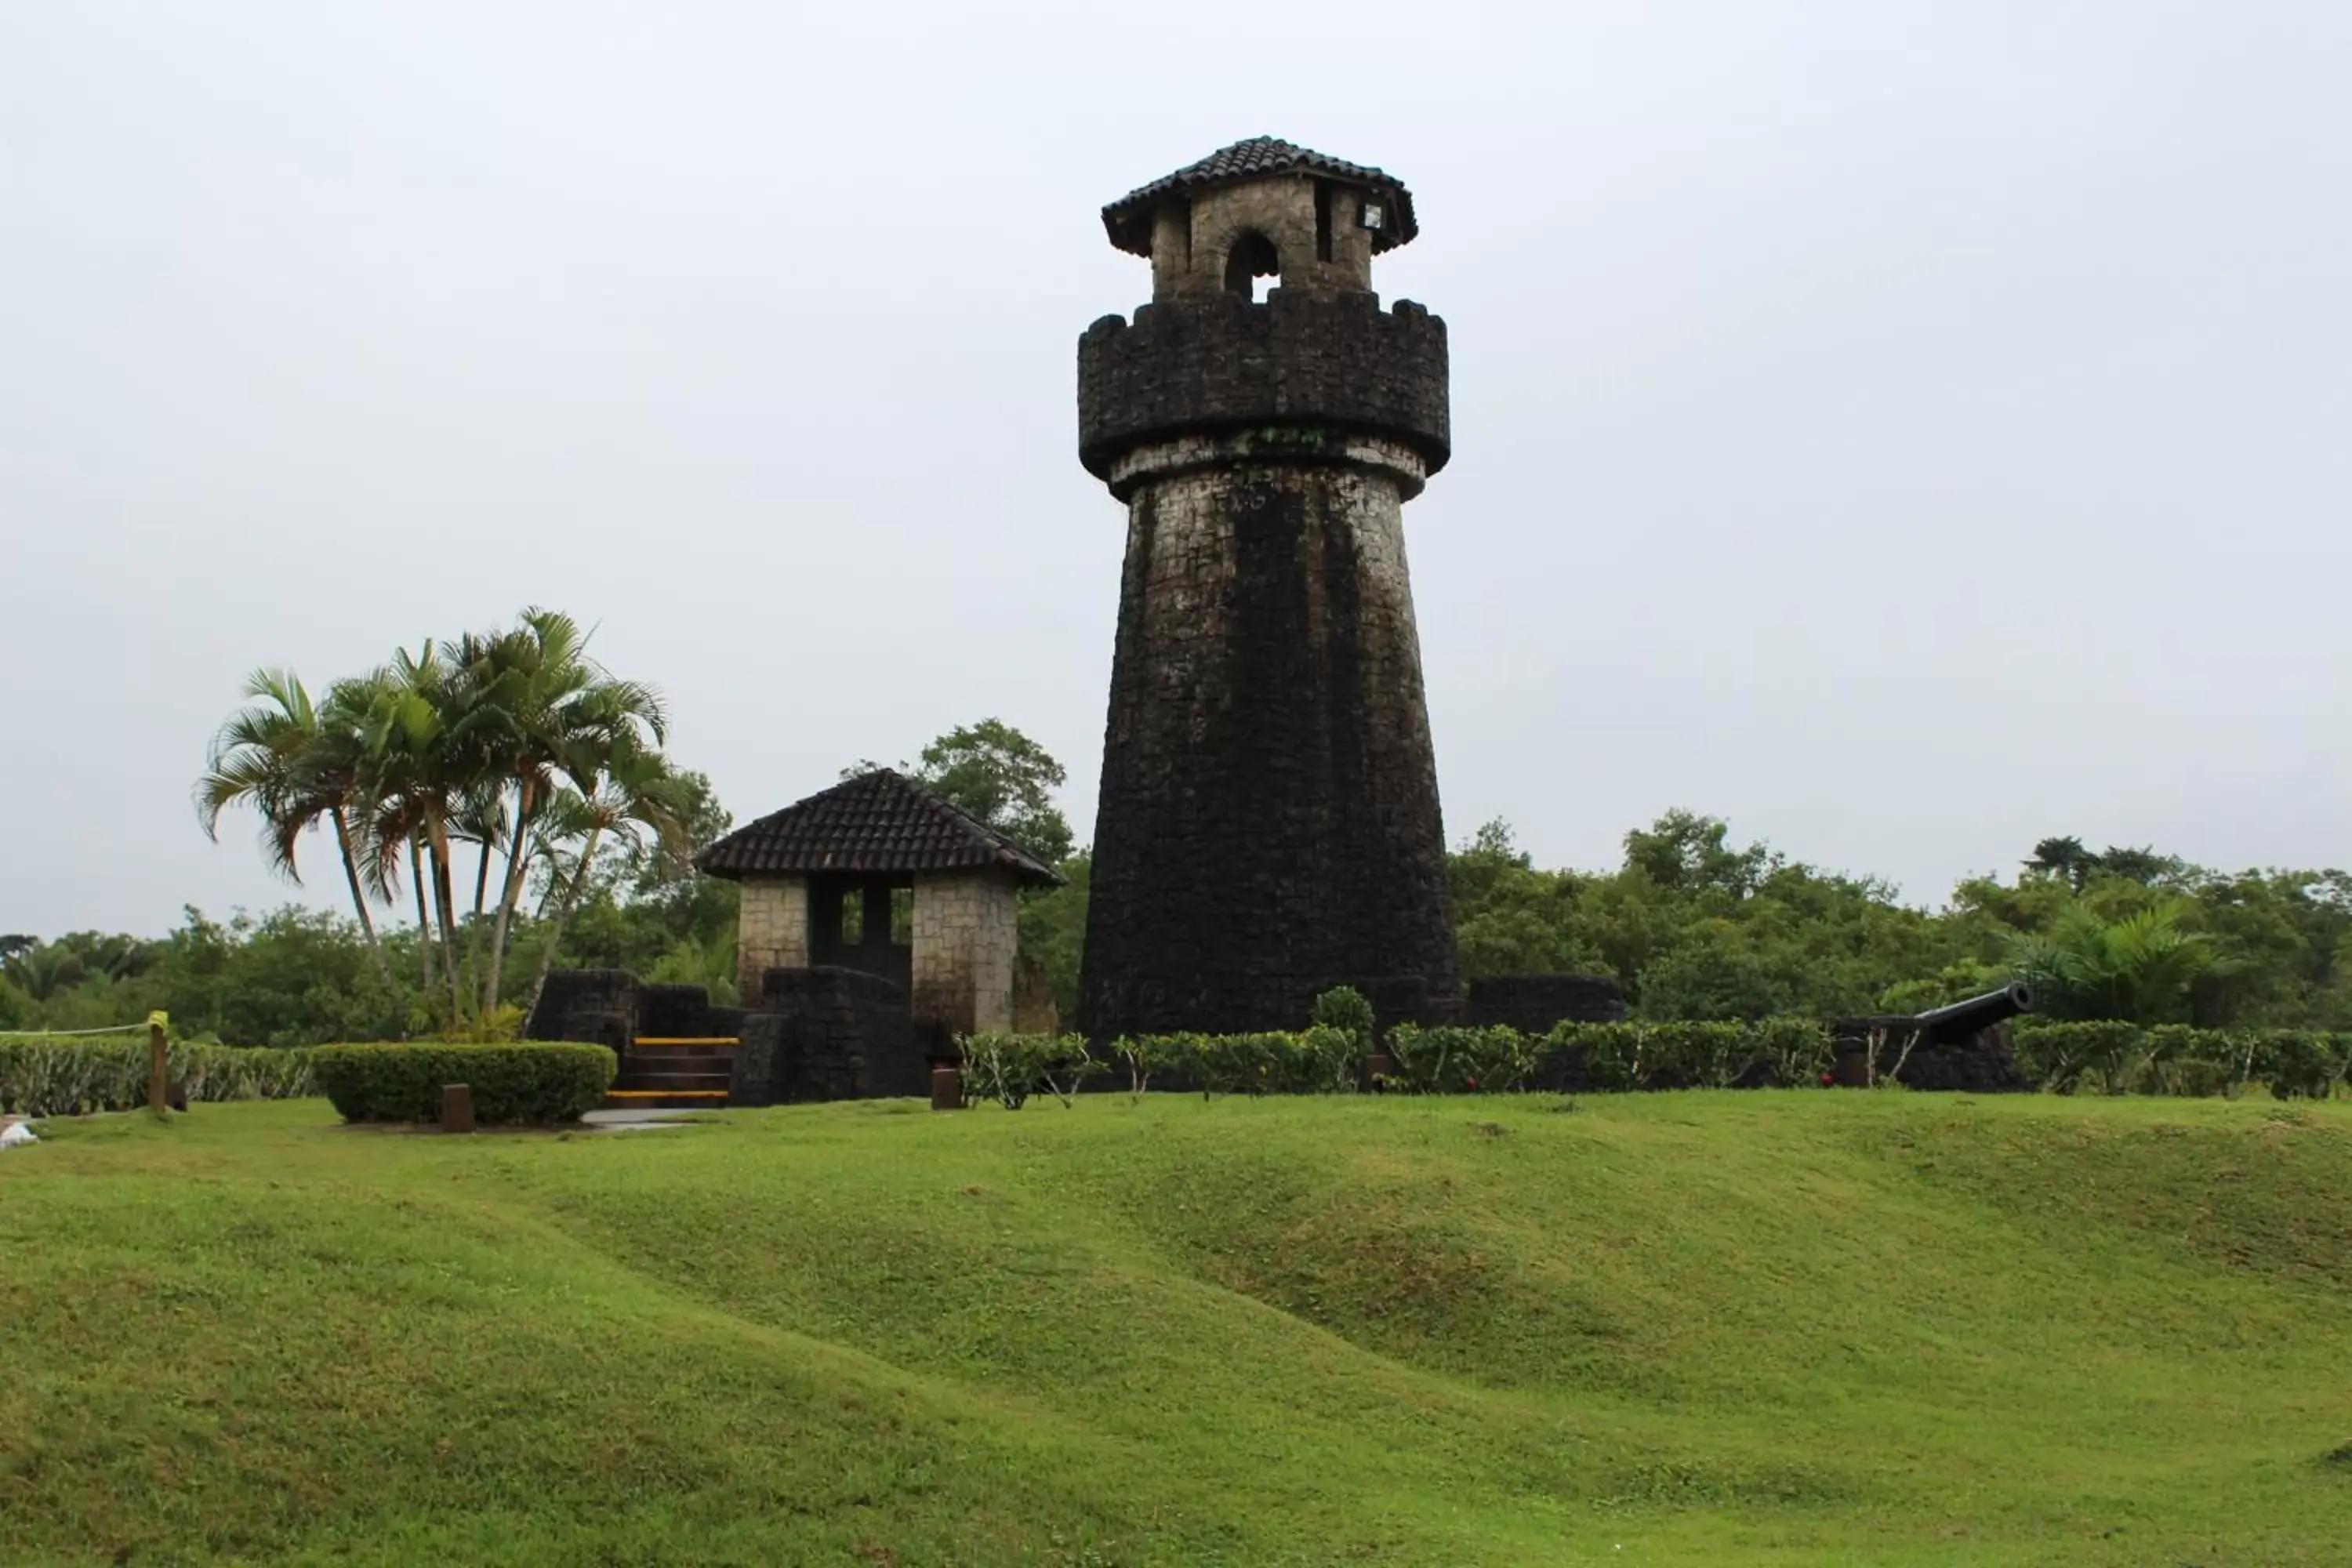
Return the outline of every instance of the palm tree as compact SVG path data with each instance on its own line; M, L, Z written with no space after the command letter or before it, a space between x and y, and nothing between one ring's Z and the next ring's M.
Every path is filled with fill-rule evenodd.
M358 798L358 778L345 710L317 708L302 683L289 670L260 669L249 676L241 695L268 704L242 709L223 724L211 743L205 771L194 788L200 826L216 842L220 816L230 805L251 805L262 817L265 855L274 870L298 885L297 840L323 818L331 824L352 903L377 972L390 989L391 977L362 884L350 814Z
M501 792L512 790L513 817L507 837L508 858L480 997L485 1013L497 1005L512 924L535 847L545 840L540 824L567 777L579 795L593 795L599 772L616 751L632 755L666 738L666 718L660 698L651 687L614 679L585 656L588 637L569 616L535 607L523 612L516 629L478 646L478 666L484 670L483 699L500 717L489 746L493 780Z
M2047 837L2036 843L2032 858L2023 863L2027 869L2061 878L2078 892L2082 889L2091 873L2102 868L2102 857L2089 849L2077 836Z
M2043 1007L2062 1017L2158 1023L2186 1017L2191 989L2200 978L2232 967L2205 936L2180 927L2187 902L2175 900L2110 922L2081 904L2062 910L2046 933L2020 936L2011 942L2010 960L2044 1000Z
M537 1006L570 916L593 873L598 847L606 834L634 838L640 831L651 831L666 847L674 847L686 834L687 793L659 752L640 745L630 730L622 729L596 759L586 789L562 788L549 805L543 830L552 838L579 837L583 842L558 899L525 1011ZM580 778L584 759L575 754L566 767Z
M465 1017L465 1000L456 952L456 910L452 869L452 825L474 773L481 719L428 641L415 656L398 649L391 665L367 680L372 698L364 730L366 759L363 770L370 806L371 867L379 885L389 886L396 875L398 846L405 843L417 885L421 937L438 946L440 973L449 995L449 1026L456 1029ZM426 916L425 882L429 877L432 920Z

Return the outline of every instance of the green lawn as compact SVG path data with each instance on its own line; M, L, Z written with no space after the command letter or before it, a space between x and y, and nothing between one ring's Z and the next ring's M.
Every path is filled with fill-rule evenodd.
M1090 1100L940 1116L903 1102L789 1108L651 1134L441 1136L340 1129L323 1101L202 1107L163 1129L135 1116L49 1125L49 1143L0 1155L0 1560L106 1563L296 1558L360 1562L1104 1563L2340 1564L2352 1562L2352 1107L1801 1092L1512 1100Z

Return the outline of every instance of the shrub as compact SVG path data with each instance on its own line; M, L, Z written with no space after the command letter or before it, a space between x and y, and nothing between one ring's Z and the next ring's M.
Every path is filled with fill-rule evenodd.
M2344 1037L2297 1029L2262 1030L2254 1050L2249 1057L2253 1071L2266 1081L2273 1096L2282 1099L2299 1097L2325 1099L2332 1093L2334 1083L2346 1071Z
M2071 1094L2087 1076L2110 1092L2119 1091L2136 1064L2147 1059L2139 1040L2144 1032L2139 1026L2122 1021L2043 1022L2023 1022L2012 1027L2011 1037L2018 1065L2026 1078L2046 1090Z
M1541 1058L1546 1037L1527 1036L1507 1026L1425 1027L1402 1024L1391 1031L1387 1042L1389 1052L1399 1063L1399 1086L1416 1093L1505 1091L1518 1089Z
M1814 1086L1832 1065L1832 1047L1827 1028L1822 1021L1800 1016L1775 1016L1764 1018L1748 1026L1751 1037L1752 1063L1760 1065L1776 1083L1785 1086Z
M1139 1099L1147 1090L1151 1076L1168 1065L1168 1056L1164 1047L1165 1037L1120 1037L1113 1041L1110 1049L1129 1076L1130 1096Z
M149 1047L145 1038L37 1037L0 1041L0 1110L34 1117L84 1114L137 1109L148 1103ZM300 1098L314 1093L309 1051L298 1048L236 1047L173 1041L167 1047L168 1075L191 1103L251 1099Z
M1606 1090L1628 1090L1643 1087L1645 1068L1641 1057L1643 1026L1623 1023L1560 1022L1545 1037L1548 1048L1566 1052L1580 1059L1584 1073L1597 1088Z
M346 1121L436 1122L445 1085L468 1085L477 1120L483 1124L525 1124L571 1121L600 1104L617 1070L615 1053L602 1045L520 1041L508 1044L342 1044L315 1047L310 1054L317 1083Z
M1563 1023L1545 1037L1547 1047L1581 1052L1587 1074L1602 1089L1625 1090L1694 1086L1724 1087L1740 1079L1763 1046L1761 1040L1751 1036L1751 1026L1735 1023Z
M994 1100L1009 1110L1019 1110L1038 1090L1051 1091L1067 1107L1087 1078L1107 1069L1107 1065L1093 1057L1086 1037L1076 1034L1053 1036L985 1032L957 1037L967 1100Z
M2068 1022L2022 1022L2011 1030L2021 1068L2042 1088L2068 1093L2091 1081L2104 1092L2196 1096L2236 1093L2249 1081L2263 1081L2275 1097L2326 1098L2347 1071L2352 1037L2301 1029L2201 1029L2178 1025L2145 1026L2121 1021Z
M1814 1019L1784 1016L1749 1022L1692 1022L1560 1023L1545 1037L1544 1047L1580 1054L1586 1074L1602 1089L1625 1090L1697 1087L1721 1088L1768 1081L1795 1086L1816 1084L1830 1062L1831 1045L1824 1025Z
M1353 987L1342 985L1325 991L1315 999L1311 1021L1315 1026L1341 1030L1352 1037L1360 1050L1370 1047L1375 1029L1375 1015L1370 1002Z

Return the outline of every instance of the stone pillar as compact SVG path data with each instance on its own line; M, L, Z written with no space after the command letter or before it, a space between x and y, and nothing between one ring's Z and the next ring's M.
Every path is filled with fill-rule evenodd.
M808 882L805 878L744 878L740 883L738 964L739 998L746 1007L758 1005L762 973L771 967L805 968L810 963Z
M1400 511L1448 454L1444 325L1410 304L1382 313L1370 294L1304 295L1285 288L1261 307L1237 300L1162 302L1091 328L1080 347L1081 459L1129 506L1128 537L1094 851L1078 1026L1090 1034L1300 1027L1321 987L1412 979L1433 999L1458 991L1441 816Z
M948 1035L1011 1029L1014 961L1017 949L1017 900L1014 881L996 873L960 873L915 879L912 910L913 931L911 1011L919 1031L927 1027Z

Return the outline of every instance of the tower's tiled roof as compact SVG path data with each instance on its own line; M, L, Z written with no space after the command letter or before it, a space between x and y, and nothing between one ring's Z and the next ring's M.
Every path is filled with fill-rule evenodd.
M1224 183L1283 174L1321 174L1388 190L1396 208L1396 224L1374 236L1374 250L1384 250L1411 240L1417 231L1411 195L1401 181L1377 168L1353 163L1266 135L1233 143L1192 164L1139 187L1103 209L1103 218L1111 241L1118 248L1150 257L1151 213L1160 196L1172 193L1184 193Z
M1055 871L1005 837L890 769L870 771L737 829L704 850L696 862L704 872L730 879L752 876L797 876L816 873L933 873L995 868L1009 871L1033 885L1057 885L1062 879Z

